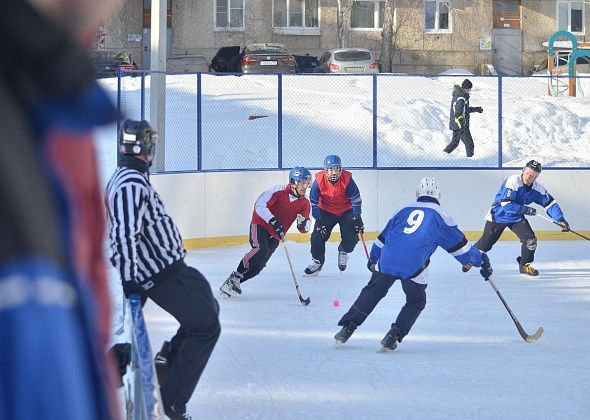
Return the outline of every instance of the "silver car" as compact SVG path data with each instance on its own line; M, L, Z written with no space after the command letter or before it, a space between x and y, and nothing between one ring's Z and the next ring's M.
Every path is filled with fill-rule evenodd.
M321 57L318 65L315 69L315 72L322 73L361 73L370 74L379 73L379 62L373 56L370 50L359 48L348 48L346 49L334 49L324 52Z

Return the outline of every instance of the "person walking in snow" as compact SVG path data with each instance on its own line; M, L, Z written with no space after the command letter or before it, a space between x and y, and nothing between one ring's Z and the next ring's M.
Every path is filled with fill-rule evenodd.
M481 267L481 274L486 280L492 273L490 262L486 254L471 246L455 222L439 204L440 190L438 182L434 178L426 177L421 180L416 192L417 201L402 208L394 214L373 244L367 266L373 274L368 284L364 287L354 303L337 324L343 328L334 336L338 343L345 343L357 328L362 324L395 282L399 279L406 297L406 303L401 309L395 321L381 342L383 349L394 350L410 330L426 305L426 291L430 258L439 246L443 248L464 266L468 265Z
M476 112L480 113L484 112L482 107L469 107L470 92L472 88L472 83L469 79L465 79L461 86L455 85L453 91L452 101L450 109L450 114L449 127L453 134L451 142L445 147L444 152L449 153L453 152L458 146L460 141L464 142L467 158L474 156L474 144L470 130L470 113Z
M311 189L310 198L315 225L311 238L311 246L312 262L305 270L306 275L317 275L324 265L325 257L325 244L336 224L340 226L340 234L342 239L338 247L338 266L341 271L346 270L348 254L352 252L359 240L358 235L365 229L361 216L361 209L362 201L359 190L349 171L343 170L340 157L336 155L328 155L324 161L324 170L316 173Z

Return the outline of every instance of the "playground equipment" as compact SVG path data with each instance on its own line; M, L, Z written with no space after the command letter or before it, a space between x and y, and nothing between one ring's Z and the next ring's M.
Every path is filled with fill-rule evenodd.
M576 69L576 62L579 57L587 57L590 63L590 42L578 42L577 38L569 31L561 30L552 34L548 42L548 59L547 66L549 75L548 86L548 95L559 96L567 91L568 96L576 96L579 90L580 96L584 95L581 84L577 82L579 78ZM566 37L571 44L571 50L563 54L563 51L558 51L555 46L557 39ZM560 65L564 60L568 70L567 79L563 76L563 66Z

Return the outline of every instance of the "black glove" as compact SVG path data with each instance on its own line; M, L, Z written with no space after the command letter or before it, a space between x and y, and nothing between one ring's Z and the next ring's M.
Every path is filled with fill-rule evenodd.
M119 378L118 385L119 387L123 386L122 378L126 373L127 367L131 362L131 344L127 343L119 343L114 345L109 349L107 353L115 362L116 367L118 368L120 377Z
M123 280L122 283L123 291L126 298L129 298L131 294L137 294L143 297L143 290L137 282L133 280L127 281Z
M303 231L305 230L307 224L307 220L304 215L298 214L297 217L297 226L298 230Z
M487 281L491 276L493 272L493 270L491 266L489 258L486 253L482 253L482 262L481 266L480 271L481 276Z
M568 232L570 231L570 227L568 222L563 218L559 221L559 223L562 228L562 232Z
M531 216L535 216L537 212L535 208L527 206L523 206L522 211L521 209L521 214Z
M372 272L377 272L376 265L377 264L373 262L369 259L367 264L367 268Z
M360 215L358 216L354 216L353 218L354 228L356 233L364 233L364 224L362 219Z
M285 233L284 228L280 221L275 217L272 217L269 221L269 223L273 229L277 234L281 240L284 239Z
M329 238L329 234L327 228L327 227L317 220L316 221L315 226L315 230L316 230L323 240L327 240Z
M474 111L480 113L484 112L483 111L483 108L481 107L474 107Z

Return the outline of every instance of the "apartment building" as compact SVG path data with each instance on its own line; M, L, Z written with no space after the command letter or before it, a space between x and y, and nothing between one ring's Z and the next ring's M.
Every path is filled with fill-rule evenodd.
M338 47L362 47L372 49L379 57L383 40L384 22L392 21L392 72L428 74L440 72L450 68L464 68L475 73L485 72L486 64L492 64L500 71L510 74L528 73L533 64L539 64L546 56L546 49L542 44L557 30L568 30L582 41L590 41L587 31L590 27L589 0L298 0L167 0L168 54L203 54L210 60L220 46L243 45L253 42L277 42L285 44L293 53L319 56L323 51ZM102 26L97 43L99 49L130 52L141 68L149 68L151 0L123 0L118 14ZM387 19L387 3L392 2L393 19Z

